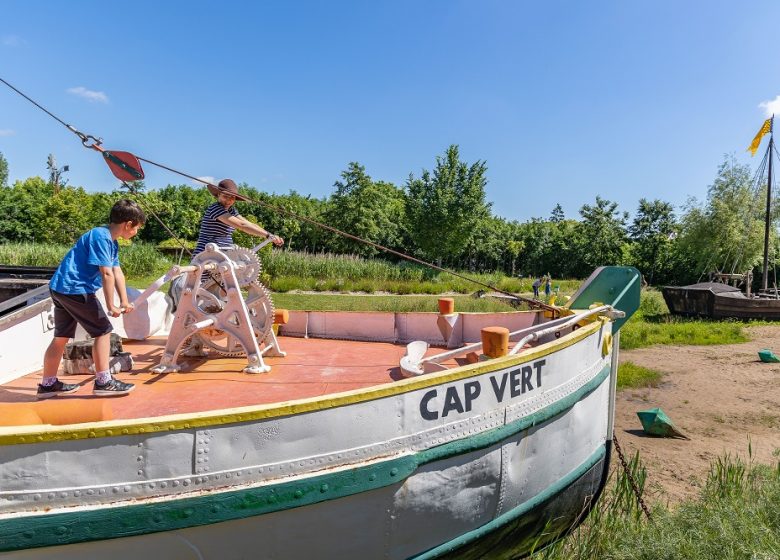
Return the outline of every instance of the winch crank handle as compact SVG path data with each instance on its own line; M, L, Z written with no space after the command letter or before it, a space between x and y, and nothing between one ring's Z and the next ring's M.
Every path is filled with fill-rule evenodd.
M256 253L257 252L261 249L267 245L272 242L275 237L271 233L266 239L259 244L255 246L251 249L251 251Z
M172 279L180 273L183 267L175 266L168 270L165 274L156 280L143 292L139 295L140 296L131 302L136 309L142 304L155 292L164 284Z

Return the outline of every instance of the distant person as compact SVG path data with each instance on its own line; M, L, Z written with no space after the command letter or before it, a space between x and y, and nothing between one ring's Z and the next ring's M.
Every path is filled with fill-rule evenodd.
M65 384L56 377L66 344L75 336L77 324L81 325L93 339L92 354L96 373L93 394L102 396L125 395L134 389L134 384L121 382L113 377L109 370L110 348L110 334L113 328L106 314L116 317L133 310L133 305L128 302L125 280L118 257L118 238L129 239L135 236L146 221L145 214L135 202L128 200L120 200L111 208L108 226L96 227L81 236L74 246L65 256L51 279L49 286L54 308L54 337L44 355L43 378L37 389L37 398L41 399L76 392L79 388L79 384ZM99 302L95 294L102 286L106 310ZM114 305L114 293L119 295L119 308Z
M237 229L250 235L271 239L273 245L280 246L284 244L283 238L274 235L258 225L242 217L234 207L236 200L250 200L238 193L238 187L232 179L223 179L216 187L208 184L208 190L218 200L206 208L201 220L197 243L193 257L205 250L206 243L216 243L220 248L233 246L233 231Z
M532 284L533 291L533 295L534 299L539 299L539 288L542 283L542 278L540 277L536 278Z
M551 281L550 275L548 274L545 279L545 283L544 287L545 295L546 299L549 299L552 290Z

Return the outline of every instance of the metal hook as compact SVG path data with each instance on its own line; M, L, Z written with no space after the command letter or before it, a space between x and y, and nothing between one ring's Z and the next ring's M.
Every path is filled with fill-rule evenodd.
M82 143L85 148L95 149L100 150L99 146L102 144L102 138L91 136L93 135L85 135L78 133L79 137L82 139ZM91 144L87 144L90 139L94 142Z

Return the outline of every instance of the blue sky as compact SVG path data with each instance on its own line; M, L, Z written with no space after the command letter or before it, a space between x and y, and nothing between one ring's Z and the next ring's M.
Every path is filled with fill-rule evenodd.
M742 163L758 164L744 151L766 116L762 101L780 105L780 57L775 42L780 3L719 1L511 2L490 1L294 2L70 2L5 0L0 21L0 75L81 131L103 137L106 148L129 151L200 177L231 177L271 192L327 196L350 161L360 161L372 177L402 185L411 173L431 168L449 144L459 144L463 160L488 162L487 195L497 215L520 220L547 216L558 201L569 218L600 194L633 214L640 198L661 198L679 207L690 196L703 198L725 153L734 153ZM69 182L92 191L113 189L117 184L100 157L84 148L66 129L0 83L0 150L9 162L11 180L44 174L47 154L70 166ZM147 165L147 186L158 187L187 180Z

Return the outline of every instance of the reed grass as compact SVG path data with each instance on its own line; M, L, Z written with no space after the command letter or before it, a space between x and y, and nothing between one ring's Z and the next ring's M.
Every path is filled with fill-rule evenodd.
M368 259L352 255L317 254L289 251L276 251L262 255L265 272L270 276L271 288L278 292L297 290L316 291L363 292L367 293L386 292L401 294L411 294L472 293L485 287L445 272L436 271L421 265L406 262L394 263L378 259ZM461 275L503 291L528 294L532 293L532 278L513 278L500 273L475 273L456 271ZM572 293L581 282L577 280L557 280L552 283L563 293Z
M130 277L145 276L149 275L158 277L168 270L173 264L172 260L164 256L157 250L153 244L135 242L120 247L120 260L122 269L125 275Z
M73 245L65 245L26 243L6 243L0 245L0 263L9 265L53 267L58 266L65 255L71 249ZM130 279L141 276L145 278L151 276L157 277L171 266L172 261L157 251L154 245L136 242L134 243L121 243L119 256L123 272Z
M57 267L65 255L70 249L72 245L43 244L34 243L4 243L0 245L0 263L8 265L23 266Z
M654 560L658 559L709 560L713 558L728 560L757 559L772 559L780 557L780 465L761 465L727 454L714 460L699 497L685 501L673 508L658 502L652 505L652 520L648 521L642 516L625 474L618 468L612 475L605 494L584 524L573 531L569 537L533 555L531 560L593 560L605 558L617 560ZM636 454L628 466L643 489L647 473Z

